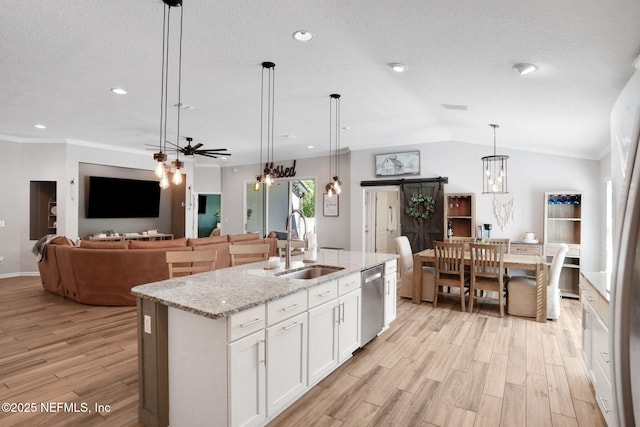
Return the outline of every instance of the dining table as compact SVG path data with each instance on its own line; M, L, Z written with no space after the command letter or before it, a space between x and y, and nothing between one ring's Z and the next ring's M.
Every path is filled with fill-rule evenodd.
M536 281L536 321L541 322L546 322L547 301L546 274L546 269L544 257L533 255L513 254L507 253L503 255L503 264L505 269L520 270L533 273ZM415 254L414 255L412 303L421 304L422 264L434 265L435 261L435 253L434 249L426 249ZM470 251L465 251L465 265L471 266L471 256Z

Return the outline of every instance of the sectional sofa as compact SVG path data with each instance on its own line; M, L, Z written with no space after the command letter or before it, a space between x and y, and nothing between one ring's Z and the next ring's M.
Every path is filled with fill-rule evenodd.
M168 270L165 257L166 251L216 250L217 254L216 269L230 267L229 246L233 244L268 244L270 255L277 256L277 238L261 238L256 234L241 234L192 239L183 238L174 240L97 242L82 240L75 246L64 237L53 239L48 245L43 257L38 266L44 289L53 293L85 304L115 306L127 306L136 304L136 300L129 290L136 285L168 279Z

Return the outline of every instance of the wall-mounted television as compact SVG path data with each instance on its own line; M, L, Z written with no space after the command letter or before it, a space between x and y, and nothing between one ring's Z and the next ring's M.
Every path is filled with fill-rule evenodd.
M151 181L105 177L89 176L89 184L87 214L87 218L151 218L159 217L160 197L161 190L157 181Z

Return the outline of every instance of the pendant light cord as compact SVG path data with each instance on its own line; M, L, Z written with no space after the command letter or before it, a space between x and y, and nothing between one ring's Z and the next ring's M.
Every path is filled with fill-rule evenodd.
M165 34L166 38L163 39L164 51L164 58L163 62L164 66L164 120L163 139L164 149L166 151L167 136L167 132L168 100L168 80L169 58L169 48L170 26L170 17L171 9L169 5L165 5L166 11L167 9L166 15L167 25Z
M262 175L264 171L263 171L262 167L263 161L263 147L264 125L264 76L265 68L263 64L262 72L261 85L260 106L261 104L260 111L260 156L259 171L259 175Z
M163 136L165 118L164 115L165 80L166 79L165 72L165 56L166 42L167 8L166 3L163 10L163 34L162 38L163 42L162 47L162 63L161 86L161 114L159 138L159 150L161 154L163 151L163 143L164 139Z
M180 148L179 144L180 132L180 122L182 105L181 100L181 84L182 62L182 50L183 28L183 7L180 7L180 27L179 44L179 48L178 81L178 101L177 124L176 144L177 154L177 160L179 161Z
M274 136L275 114L275 66L269 69L269 87L270 111L271 115L270 122L270 147L271 145L270 161L273 162L274 160Z

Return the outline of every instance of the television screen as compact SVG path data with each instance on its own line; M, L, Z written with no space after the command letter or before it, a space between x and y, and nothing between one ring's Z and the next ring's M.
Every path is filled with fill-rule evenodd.
M89 192L87 212L87 218L144 218L159 217L160 196L161 190L157 181L151 181L89 176Z

